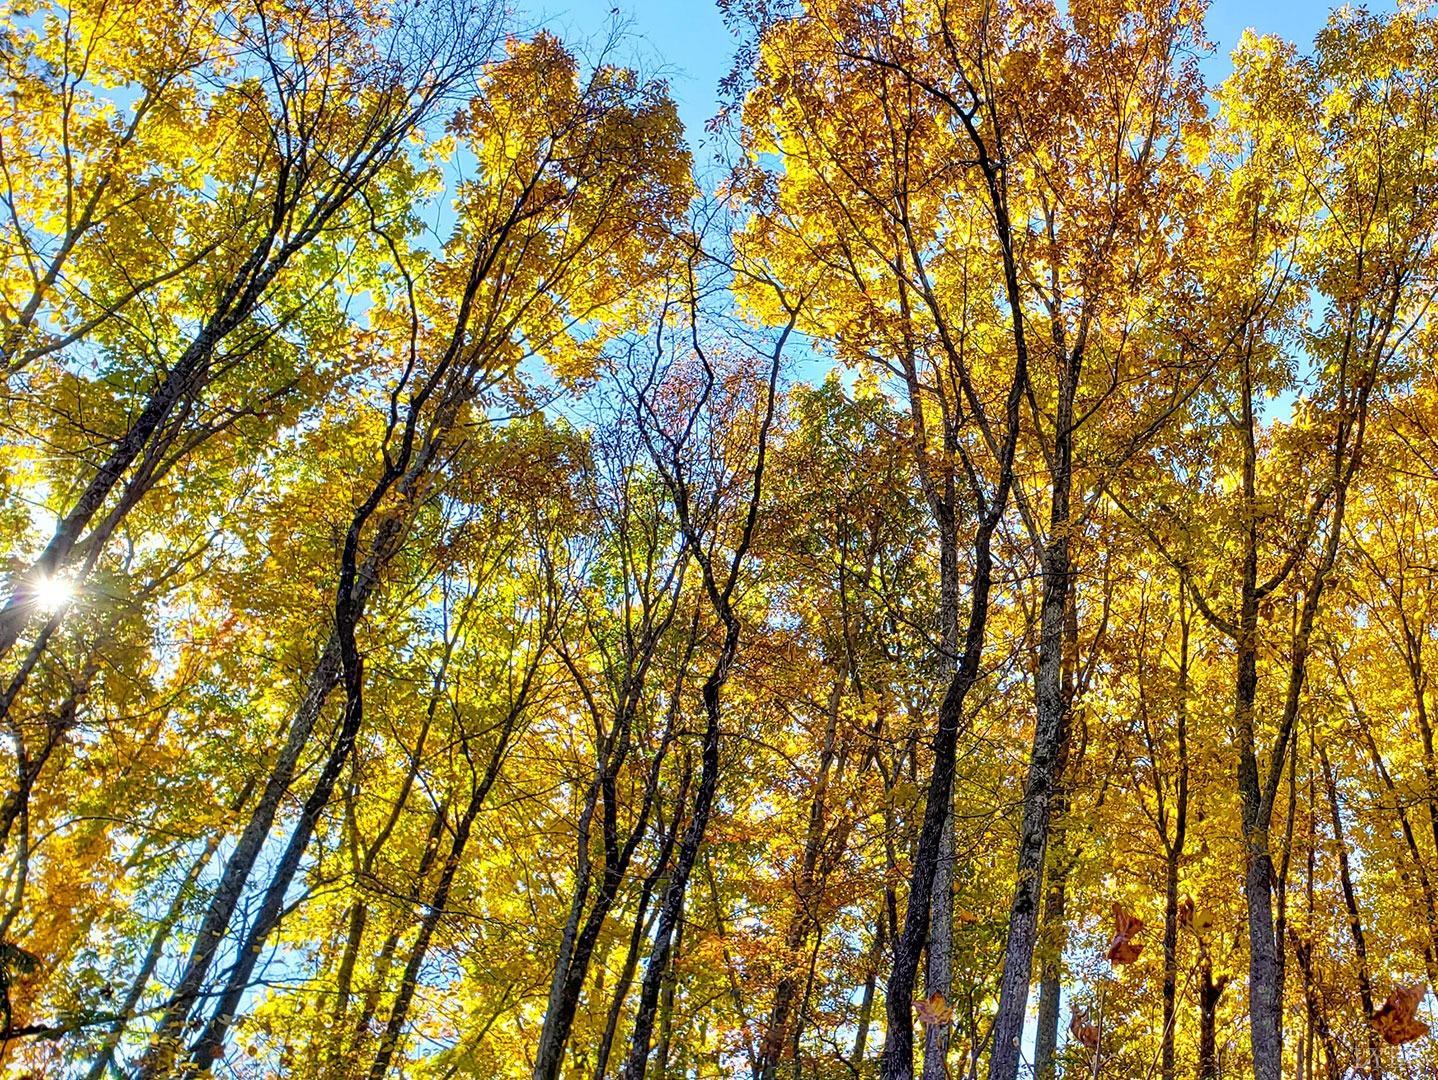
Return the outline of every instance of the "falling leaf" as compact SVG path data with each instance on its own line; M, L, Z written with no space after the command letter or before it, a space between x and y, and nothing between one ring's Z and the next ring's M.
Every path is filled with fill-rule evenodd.
M1369 1021L1389 1045L1399 1045L1413 1041L1428 1033L1430 1027L1413 1016L1418 1004L1426 992L1426 986L1421 983L1409 986L1401 986L1394 989L1385 1003Z
M1139 956L1143 946L1132 941L1144 928L1143 921L1125 910L1120 903L1115 902L1113 906L1113 915L1115 926L1115 933L1107 951L1107 957L1113 965L1125 965L1133 963Z

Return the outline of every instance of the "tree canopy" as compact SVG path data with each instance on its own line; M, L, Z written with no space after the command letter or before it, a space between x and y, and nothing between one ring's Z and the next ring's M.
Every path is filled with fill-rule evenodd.
M1438 405L1438 11L1416 0L1383 14L1343 6L1311 43L1247 33L1225 59L1206 37L1204 0L722 0L737 55L699 158L666 82L633 63L626 29L573 41L494 0L17 0L0 17L0 1070L5 1076L671 1080L1007 1080L1432 1077L1438 1062Z

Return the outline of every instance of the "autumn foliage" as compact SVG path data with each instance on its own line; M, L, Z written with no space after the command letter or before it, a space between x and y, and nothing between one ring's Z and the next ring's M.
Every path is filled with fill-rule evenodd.
M736 60L706 132L685 131L667 81L645 73L624 27L584 41L492 0L19 0L0 14L0 1073L17 1077L183 1077L867 1080L1426 1078L1438 1072L1438 735L1438 15L1425 3L1337 9L1311 43L1246 33L1226 56L1208 40L1202 0L725 0Z

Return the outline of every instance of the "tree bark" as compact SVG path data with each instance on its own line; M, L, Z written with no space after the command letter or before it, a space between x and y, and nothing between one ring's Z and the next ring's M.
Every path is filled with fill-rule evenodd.
M1068 865L1060 849L1050 868L1049 888L1044 905L1044 930L1048 952L1042 964L1034 1059L1034 1076L1040 1080L1053 1080L1056 1072L1056 1057L1060 1022L1063 960L1062 956L1066 935L1066 892ZM1059 843L1061 839L1057 834L1054 842Z
M1200 1028L1198 1052L1198 1080L1218 1080L1221 1076L1216 1034L1217 1012L1219 1003L1229 980L1227 974L1214 979L1210 958L1205 949L1200 958L1199 1006L1200 1010Z
M401 1039L410 1004L417 989L420 971L434 933L443 915L474 823L497 777L520 717L526 705L536 666L532 664L526 672L516 700L502 726L480 782L476 786L458 823L437 884L428 902L402 976L399 991L394 1002L374 1060L368 1073L369 1080L383 1080Z
M631 745L632 727L642 696L649 667L674 611L672 607L667 617L643 630L631 673L621 688L615 721L601 750L579 825L579 853L575 893L551 979L550 995L535 1057L534 1080L557 1080L591 959L637 847L648 830L650 816L656 804L663 765L675 735L683 684L695 646L697 623L691 633L676 680L664 730L650 764L641 804L627 838L621 843L619 834L617 782ZM603 862L597 895L580 925L590 887L589 835L596 807L602 807L601 826Z
M1024 795L1014 895L1010 911L997 1014L994 1022L989 1080L1017 1080L1020 1054L1019 1043L1027 1006L1045 855L1069 705L1064 689L1065 626L1072 586L1069 532L1073 442L1073 402L1081 355L1078 349L1060 369L1060 388L1057 408L1048 541L1044 549L1038 669L1035 684L1037 716Z
M947 1004L952 995L953 921L954 820L952 805L945 815L936 865L924 987L927 995L938 995ZM948 1080L949 1075L947 1063L952 1027L952 1021L926 1025L922 1076L922 1080Z
M687 799L688 788L692 778L692 769L686 768L681 777L675 798L676 818L671 826L664 828L661 820L660 851L653 867L642 883L633 927L624 966L615 988L606 1024L596 1056L593 1080L604 1080L623 1009L636 970L645 933L652 928L652 919L648 917L648 909L656 887L667 871L682 823L677 816Z
M850 1070L857 1075L864 1060L872 1018L879 963L884 951L888 924L881 913L876 921L877 926L862 993L859 1016L856 1026L855 1039L850 1058Z
M1340 883L1347 913L1350 935L1353 941L1357 967L1360 1001L1362 1007L1368 1046L1370 1076L1376 1080L1382 1076L1381 1054L1376 1030L1365 1022L1374 1015L1375 1005L1367 947L1367 943L1352 877L1349 856L1345 841L1336 779L1325 748L1320 745L1318 750L1326 787L1340 874Z

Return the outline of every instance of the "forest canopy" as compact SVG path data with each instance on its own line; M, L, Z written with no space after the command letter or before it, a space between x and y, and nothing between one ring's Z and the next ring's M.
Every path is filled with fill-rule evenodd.
M1438 9L1340 7L1311 42L1247 33L1226 56L1206 36L1203 0L721 0L736 57L704 132L684 129L670 83L634 60L632 25L581 40L493 0L13 0L0 25L0 1073L8 1077L619 1080L1124 1080L1433 1077L1438 1064L1438 354Z

